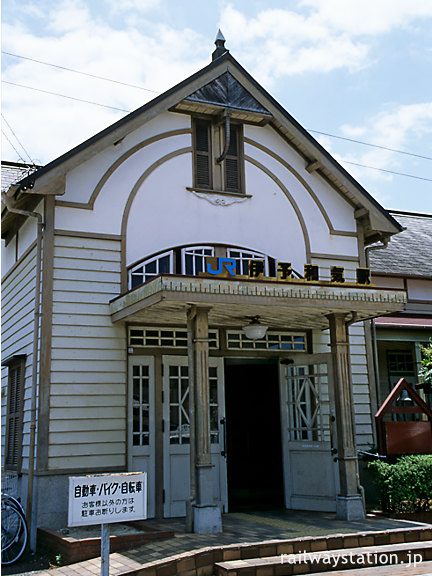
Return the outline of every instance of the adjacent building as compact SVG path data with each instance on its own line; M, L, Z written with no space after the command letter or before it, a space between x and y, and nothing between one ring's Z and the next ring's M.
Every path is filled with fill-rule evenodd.
M432 407L431 390L418 382L418 373L422 356L421 348L431 342L432 336L432 255L432 215L403 212L390 212L404 228L404 232L394 237L385 249L373 250L369 251L372 280L376 286L388 288L397 288L405 290L407 294L407 305L403 311L373 321L373 333L377 350L379 378L379 401L381 405L399 379L403 377L413 386L420 384L428 404Z

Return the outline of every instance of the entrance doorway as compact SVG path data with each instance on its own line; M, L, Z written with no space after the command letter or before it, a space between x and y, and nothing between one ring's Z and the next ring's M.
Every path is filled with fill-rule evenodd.
M262 509L279 508L284 506L284 493L281 436L278 364L270 361L226 359L225 371L226 444L227 454L228 504L230 511L250 509Z

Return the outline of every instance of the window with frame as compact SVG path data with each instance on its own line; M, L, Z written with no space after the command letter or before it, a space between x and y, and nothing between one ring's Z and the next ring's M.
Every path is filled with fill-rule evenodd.
M264 260L264 274L267 275L269 274L269 266L268 257L263 254L255 252L236 249L229 248L227 251L227 256L236 260L236 273L240 275L248 275L249 271L249 260Z
M267 255L253 251L235 247L204 245L193 245L173 248L168 251L148 257L128 269L128 275L129 289L133 289L161 274L181 274L193 276L197 276L206 270L206 258L216 256L233 258L236 262L236 274L247 276L249 272L248 268L250 260L260 260L264 262L264 275L275 275L275 260Z
M208 119L196 118L193 122L194 146L194 186L199 189L209 190L239 194L244 192L243 187L242 126L238 124L230 124L230 139L228 149L224 159L218 163L216 159L221 156L225 145L226 134L224 124L220 123L217 124Z
M205 271L205 258L214 256L214 248L210 246L195 246L182 249L182 272L183 274L196 276Z
M136 287L146 282L152 278L160 274L167 274L173 272L173 250L165 253L152 257L142 262L129 270L129 281L131 289Z
M7 364L9 369L8 378L8 394L7 405L6 428L5 455L5 469L9 470L20 471L22 455L23 425L24 391L25 367L25 357L20 357Z

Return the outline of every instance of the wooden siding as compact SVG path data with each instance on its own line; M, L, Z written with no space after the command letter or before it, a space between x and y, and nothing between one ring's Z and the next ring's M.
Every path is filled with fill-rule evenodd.
M120 293L120 242L108 239L74 237L57 234L55 238L53 282L53 331L51 373L49 456L48 468L52 470L109 467L115 468L126 466L126 340L124 327L112 325L109 310L109 301Z
M358 323L351 326L349 330L350 338L351 366L353 390L354 408L356 439L358 448L369 448L373 441L371 402L369 391L369 383L364 328L362 323ZM315 332L313 338L314 352L329 352L328 346L329 340L328 334Z
M22 470L28 470L28 461L30 422L33 344L35 275L36 265L36 247L34 247L25 253L22 258L5 277L2 284L2 360L17 354L27 354L25 374L24 392ZM8 368L2 367L2 425L1 429L2 465L4 462L5 440L5 428L7 408L7 398Z

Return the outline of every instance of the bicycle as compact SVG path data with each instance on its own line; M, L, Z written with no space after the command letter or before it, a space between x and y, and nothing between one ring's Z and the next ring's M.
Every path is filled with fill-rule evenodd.
M28 530L23 507L17 499L7 494L2 493L1 498L1 565L7 565L12 564L18 560L22 555L26 548L28 540Z

